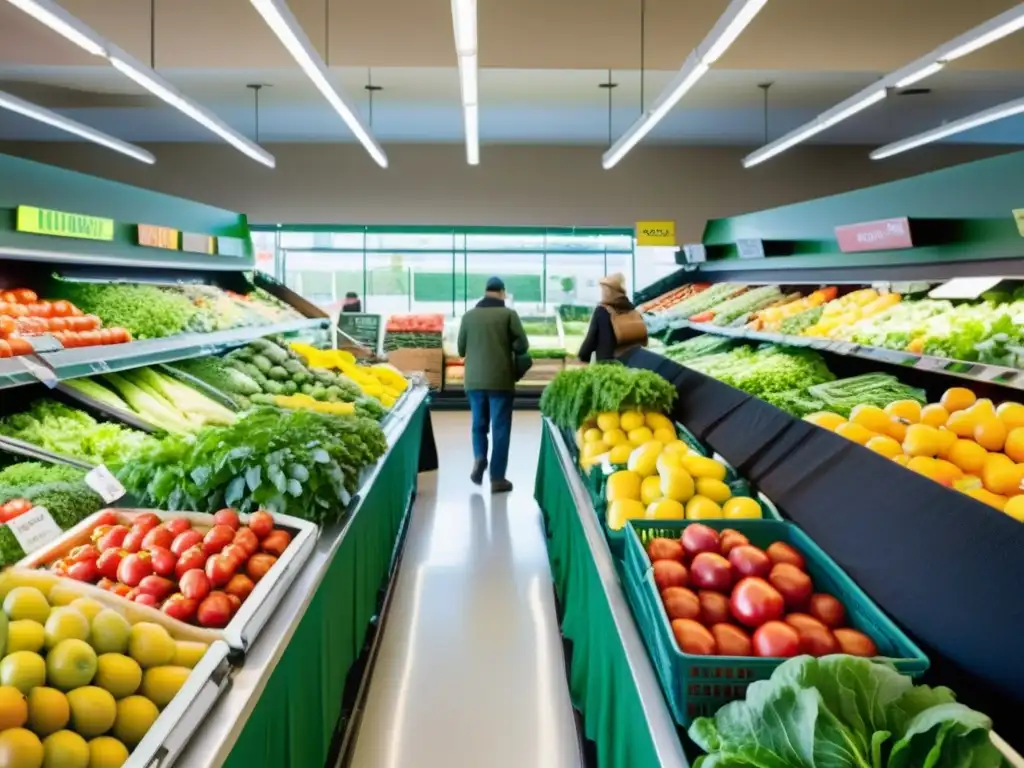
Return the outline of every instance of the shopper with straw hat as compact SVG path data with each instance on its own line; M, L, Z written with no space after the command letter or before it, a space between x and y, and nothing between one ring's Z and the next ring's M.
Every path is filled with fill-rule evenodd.
M647 328L642 316L626 295L624 276L620 272L603 277L599 282L601 290L601 301L592 314L587 334L579 351L579 359L584 362L615 360L636 347L647 346L648 340Z

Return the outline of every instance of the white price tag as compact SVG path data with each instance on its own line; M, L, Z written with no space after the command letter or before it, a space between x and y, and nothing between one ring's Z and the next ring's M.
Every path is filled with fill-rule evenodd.
M917 362L914 367L921 370L938 371L945 371L951 361L946 359L927 356L922 356Z
M55 388L59 380L55 371L48 366L35 360L30 356L22 355L17 358L23 367L35 378L49 388Z
M59 351L65 347L50 333L27 336L26 338L36 353L45 353Z
M126 492L124 487L105 465L100 465L89 472L85 477L86 484L93 490L108 504L112 503L125 496Z
M61 536L62 532L46 508L37 506L8 522L7 525L26 554L30 554Z

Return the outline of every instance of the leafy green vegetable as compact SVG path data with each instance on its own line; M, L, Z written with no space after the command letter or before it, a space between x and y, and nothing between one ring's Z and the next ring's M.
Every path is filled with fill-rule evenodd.
M717 326L725 326L738 319L744 318L752 312L767 306L781 299L783 295L778 286L763 286L746 291L713 307L714 316L711 322Z
M619 411L633 408L662 412L669 412L677 396L675 388L661 376L650 371L628 368L613 361L564 370L558 373L541 394L540 411L560 427L574 430L593 414L609 411Z
M203 328L190 325L197 319L200 313L190 300L180 293L152 285L111 283L82 283L59 279L55 283L55 297L69 300L85 312L99 316L107 327L125 327L138 339L160 338Z
M749 685L745 700L727 704L712 717L697 718L689 729L689 737L708 754L696 762L696 768L997 768L1003 760L989 739L991 719L957 702L950 689L918 686L887 664L845 655L817 658L802 655L781 664L769 679Z
M10 466L0 471L0 487L25 487L52 482L73 482L83 480L86 473L81 469L64 464L47 464L39 462L21 462Z
M708 334L702 334L690 339L666 347L663 353L667 357L677 362L681 362L698 357L725 352L735 346L735 342L730 338Z
M758 397L771 393L788 391L832 380L836 377L829 371L823 357L813 350L764 345L757 349L746 346L737 347L730 352L687 360L684 365Z

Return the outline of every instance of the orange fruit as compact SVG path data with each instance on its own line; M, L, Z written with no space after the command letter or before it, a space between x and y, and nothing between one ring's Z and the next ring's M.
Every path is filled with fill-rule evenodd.
M996 409L996 415L1006 426L1009 431L1018 427L1024 427L1024 405L1010 400L999 405Z
M953 483L953 487L957 490L964 492L984 488L981 479L975 475L969 474L965 474Z
M939 435L939 429L923 424L913 424L908 427L902 446L905 453L911 456L917 457L921 456L934 457L938 452L942 444L942 439Z
M908 461L907 468L932 480L939 481L939 473L935 464L936 460L932 458L924 456L914 456Z
M950 413L963 410L975 404L977 398L972 390L962 387L951 387L943 393L940 399L941 405Z
M955 433L945 428L938 429L940 445L938 456L944 459L949 459L948 454L950 450L959 438Z
M902 453L898 455L891 458L896 463L902 466L906 467L909 462L911 457L910 457Z
M960 410L952 413L946 423L946 428L955 433L959 438L973 438L974 430L978 420L967 410Z
M1009 499L1005 505L1003 511L1016 520L1024 522L1024 495L1018 495Z
M958 439L946 453L946 459L955 465L964 472L973 474L981 471L985 465L987 456L986 450L972 440Z
M892 402L884 409L886 414L893 418L902 419L910 423L917 423L921 421L922 408L921 404L914 400L906 399Z
M987 398L980 398L968 409L978 419L991 417L997 418L995 408L991 400Z
M985 488L992 493L1011 495L1020 492L1021 474L1015 463L1003 454L999 453L992 453L987 456L981 472L981 477Z
M1016 462L1024 462L1024 427L1015 427L1008 432L1004 446L1004 453L1011 459Z
M868 449L888 458L893 458L903 453L902 447L898 441L889 436L879 435L870 439L865 445Z
M940 482L951 485L962 478L964 473L955 465L948 461L939 458L933 460L933 471L938 478Z
M840 425L835 429L835 433L861 445L866 445L869 440L878 435L876 433L859 424L851 422L847 422Z
M1002 421L994 417L981 420L975 427L973 434L975 441L985 449L991 451L1002 451L1007 435L1007 430Z
M940 404L930 404L922 407L920 418L920 423L935 427L940 427L946 425L950 415L946 408Z
M851 423L859 424L864 427L874 432L887 435L892 418L882 409L877 406L871 405L863 404L854 407L851 411L849 419Z
M1002 512L1007 502L1007 497L992 493L985 489L981 488L967 491L966 494L971 497Z
M905 439L906 433L910 423L897 418L891 418L887 429L886 434L901 443Z

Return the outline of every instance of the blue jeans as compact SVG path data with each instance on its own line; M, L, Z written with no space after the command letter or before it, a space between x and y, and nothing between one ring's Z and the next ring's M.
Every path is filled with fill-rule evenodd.
M488 433L493 437L493 448L489 464L490 476L492 480L504 480L508 462L514 393L501 391L473 390L467 393L472 415L472 440L475 460L488 459Z

